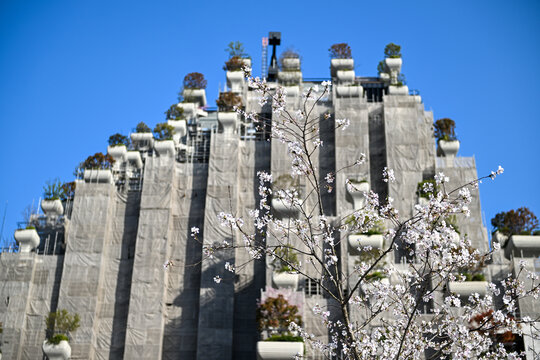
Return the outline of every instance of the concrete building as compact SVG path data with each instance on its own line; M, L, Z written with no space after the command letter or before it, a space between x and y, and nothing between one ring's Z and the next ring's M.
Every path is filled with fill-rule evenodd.
M276 178L290 171L285 147L271 138L268 126L259 128L234 113L207 109L204 89L189 93L190 102L180 103L187 120L169 121L176 129L174 140L158 142L148 133L131 133L132 148L115 147L107 149L116 161L112 170L87 170L77 184L74 198L66 203L42 207L45 213L30 219L35 228L17 234L20 251L0 253L0 320L3 324L2 351L4 359L37 359L43 357L41 349L45 334L45 317L51 311L64 308L81 316L81 325L71 340L72 359L255 359L258 334L255 318L256 302L265 286L272 284L272 269L268 261L251 262L233 277L222 268L225 261L240 265L250 259L244 250L230 251L211 260L203 259L202 246L231 237L219 224L217 213L232 211L248 219L248 211L258 206L257 171L266 170ZM331 62L332 92L317 105L316 112L322 117L329 112L333 119L349 118L351 127L346 131L334 130L333 121L321 122L321 138L325 145L317 164L323 174L344 167L363 153L367 155L367 165L337 174L335 191L323 198L330 219L350 212L363 201L347 191L346 179L363 180L382 197L392 196L401 215L410 216L420 198L416 195L418 184L441 170L450 177L452 187L477 178L475 158L457 156L458 143L438 153L433 135L433 113L426 110L420 96L397 84L402 59L387 62L388 72L378 77L356 77L352 58ZM517 269L519 259L525 259L529 268L539 270L540 241L533 237L511 237L486 271L487 281ZM288 101L292 107L301 105L302 92L323 80L303 78L299 61L292 61L277 73L277 83L287 86ZM459 222L459 228L470 236L474 247L484 251L489 248L487 231L482 221L479 193L474 191L470 218ZM242 97L246 110L272 117L271 106L259 107L257 94L247 86L240 73L227 72L228 88ZM316 285L300 279L297 289L308 309L328 301ZM351 271L357 256L352 247L342 246L341 256L344 272ZM307 328L325 340L327 331L305 310L303 315ZM519 304L521 315L539 316L539 304L525 300ZM394 170L397 181L391 184L381 181L384 166ZM405 251L397 251L392 261L398 264L406 260ZM199 242L191 238L191 227L200 227ZM218 287L213 280L217 274L225 279ZM525 338L525 346L540 346ZM165 270L163 264L169 261L174 265ZM345 244L349 234L341 234Z

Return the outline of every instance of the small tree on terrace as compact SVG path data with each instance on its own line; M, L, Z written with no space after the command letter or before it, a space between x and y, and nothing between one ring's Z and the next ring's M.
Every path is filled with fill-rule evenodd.
M127 147L128 147L130 143L130 139L126 136L119 133L118 133L111 135L108 140L108 144L111 146L119 146L123 145Z
M509 210L511 211L497 213L493 219L491 219L491 223L495 230L500 232L505 235L529 235L539 231L539 222L535 214L526 207L522 207L515 210Z
M450 141L456 140L455 127L455 121L449 118L443 118L437 120L434 125L435 131L434 135L437 140L441 140Z
M203 74L196 72L195 72L187 74L184 78L183 83L184 89L205 89L207 85L207 81L205 79Z
M172 104L169 108L165 113L166 116L166 120L180 120L184 119L184 110L183 108L178 106L178 104Z
M351 50L350 46L346 43L336 43L338 44L333 44L329 49L330 57L333 59L348 59L352 58Z
M519 322L531 322L535 319L518 319L510 317L516 308L518 299L530 296L540 296L538 277L521 268L532 277L527 286L511 274L499 284L491 284L485 296L470 297L466 304L444 290L458 269L473 268L493 254L473 250L468 236L459 236L449 217L467 215L472 197L470 192L481 179L501 174L503 169L452 190L447 188L449 179L441 173L435 175L428 204L416 207L412 218L402 218L392 204L392 199L379 200L378 195L371 191L366 194L365 206L338 217L329 218L323 194L333 191L339 173L354 167L367 167L365 154L335 172L320 175L316 156L325 150L320 139L320 121L331 121L335 129L344 130L350 122L345 119L333 119L329 114L317 113L316 103L328 94L330 84L323 82L321 87L308 89L299 110L288 108L285 91L280 87L273 89L264 82L250 77L250 83L262 97L261 106L272 96L272 137L287 147L291 165L290 175L297 179L302 179L305 190L301 192L272 186L274 181L271 174L259 171L259 207L248 214L253 218L246 221L233 212L216 214L222 225L231 231L220 244L202 245L206 260L220 263L219 252L245 247L253 261L277 259L321 289L328 301L329 307L315 306L313 312L327 328L330 341L326 343L302 327L299 320L289 322L289 330L298 332L309 345L331 358L339 356L344 359L424 359L426 353L430 353L432 358L493 359L512 357L504 347L493 346L489 332L516 329ZM382 248L372 253L370 258L358 261L350 274L339 258L347 234L366 233L381 221L385 224ZM286 222L273 216L270 199L278 197L299 216ZM466 331L471 319L493 308L493 318L506 317L507 321L490 323L489 319ZM397 267L393 264L385 264L386 259L394 257L397 250L405 250L410 261ZM225 269L236 274L247 264L231 264L223 259ZM384 168L383 181L390 183L395 181L393 170ZM433 309L427 322L420 309L429 302ZM240 111L246 118L262 121L255 113ZM297 262L289 260L290 249L303 258ZM215 280L219 284L222 279L216 275ZM392 282L383 282L384 278L391 278ZM370 246L360 250L369 251ZM192 229L194 235L199 229Z
M73 174L77 177L83 176L82 175L86 169L100 170L111 169L114 162L114 160L109 154L105 154L98 152L93 155L89 156L86 160L78 165L75 170Z
M154 129L154 136L156 140L172 140L174 132L174 127L166 123L158 123Z

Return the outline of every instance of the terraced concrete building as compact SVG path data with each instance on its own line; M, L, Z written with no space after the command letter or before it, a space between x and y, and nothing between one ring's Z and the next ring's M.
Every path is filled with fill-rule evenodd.
M29 222L36 228L15 233L20 250L0 253L0 320L3 324L2 351L4 359L42 359L42 345L45 334L45 315L57 309L66 309L81 316L81 326L70 341L73 359L255 359L258 334L255 318L257 300L266 286L273 286L271 262L265 261L251 262L232 278L223 267L225 260L239 265L249 260L249 255L240 249L214 259L203 259L202 245L225 240L231 236L219 223L217 214L223 210L248 219L248 211L258 207L258 171L267 170L276 178L290 171L286 147L270 137L270 122L260 128L231 112L208 109L204 90L191 90L182 104L185 120L168 121L176 129L173 141L155 141L150 133L133 133L131 147L109 147L108 152L115 160L112 170L86 170L77 183L74 197L65 203L43 204L44 215L34 215ZM433 134L433 113L426 110L420 96L397 84L402 59L387 61L387 72L378 77L362 77L354 74L354 59L336 59L331 62L332 91L320 101L315 110L321 118L321 139L325 144L316 164L322 175L344 167L363 153L367 155L367 164L337 174L335 191L323 197L328 218L341 217L362 205L363 198L347 191L346 179L362 181L382 198L392 196L401 215L410 216L420 199L417 194L418 184L442 170L451 180L452 187L478 178L473 157L457 157L459 142L438 151ZM534 238L512 237L484 274L489 281L516 270L519 259L525 259L529 268L538 269L539 242ZM284 63L270 83L285 85L290 108L301 106L303 92L323 80L303 78L299 60ZM307 329L327 340L326 330L305 310L328 301L317 285L300 278L295 289L304 303L303 314ZM474 247L484 251L489 248L487 231L482 221L479 193L473 192L470 218L459 222L460 229L470 237ZM270 104L261 107L258 102L259 95L248 87L240 72L229 71L226 76L229 90L240 96L247 111L254 111L272 119ZM341 246L342 271L351 272L358 255L352 246ZM528 301L519 303L519 314L533 316L540 313L539 304ZM327 112L334 119L350 119L348 131L335 130L333 121L322 121ZM389 184L381 180L384 166L394 170L397 182ZM408 257L404 251L397 251L390 261L400 264ZM199 242L191 238L191 227L200 227ZM218 275L226 279L217 287L213 279ZM163 264L169 261L174 265L165 270ZM348 234L343 233L343 243L348 244ZM536 345L526 338L525 347ZM485 284L477 284L480 292L485 290ZM308 358L319 358L308 351ZM423 311L429 315L429 303Z

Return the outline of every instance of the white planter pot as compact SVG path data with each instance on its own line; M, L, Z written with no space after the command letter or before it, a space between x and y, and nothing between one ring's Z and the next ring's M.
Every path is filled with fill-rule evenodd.
M190 119L194 117L196 115L197 107L195 103L178 103L177 106L178 108L182 108L183 110L183 115L184 115L186 119Z
M278 199L272 199L271 206L272 204L272 208L278 217L283 218L294 218L296 217L298 213L298 209L296 207L287 205L284 200Z
M363 87L361 86L355 86L337 85L336 88L336 92L339 97L362 97L363 95Z
M364 196L364 192L370 192L370 187L369 182L365 181L365 182L356 183L350 182L354 189L350 188L350 186L346 185L346 189L348 194L352 197L353 201L353 206L355 210L362 208L364 205L365 200Z
M419 195L417 203L421 206L424 207L429 205L429 199L428 199L424 197L420 197Z
M227 135L231 135L235 133L238 121L238 114L235 112L218 112L218 121L221 126L223 129L223 133Z
M380 73L379 76L380 79L385 82L389 82L390 80L390 74L386 73Z
M488 283L487 281L476 281L454 282L448 282L448 288L451 293L455 293L461 297L468 297L474 293L478 293L481 297L487 293Z
M184 99L188 99L191 103L191 101L198 103L201 107L207 106L205 91L204 89L184 89L183 94Z
M286 89L287 97L291 98L300 96L300 87L298 86L284 86L285 91Z
M331 59L331 77L335 77L338 70L353 70L354 68L354 60L352 59Z
M388 89L388 94L391 95L397 95L404 96L409 95L409 91L408 86L405 85L401 86L390 85Z
M183 138L187 133L187 124L186 120L169 120L166 122L174 128L173 141L174 139L175 143L179 143L181 138Z
M130 166L134 167L138 169L142 168L142 159L139 151L128 151L126 155L126 159Z
M278 74L278 79L280 83L287 84L299 84L302 80L302 72L300 71L279 71Z
M49 360L66 360L71 358L71 348L68 342L63 340L57 345L50 344L45 341L42 346L43 353L47 356Z
M142 151L145 151L150 150L153 144L153 134L151 133L131 133L130 135L132 143L135 149Z
M511 235L508 241L508 244L505 249L505 256L509 259L512 252L517 256L522 257L536 257L540 255L540 235Z
M54 216L62 215L64 210L62 204L62 202L58 199L54 200L42 200L41 203L41 207L43 211L46 215L56 215Z
M257 356L257 360L290 360L294 359L297 354L303 355L304 351L304 342L287 342L265 341L259 341L256 346Z
M174 156L176 152L175 147L174 141L172 140L163 140L161 141L155 141L154 144L154 149L160 157L161 156Z
M298 58L284 58L282 61L283 69L290 70L300 70L300 59Z
M343 84L350 84L354 83L355 79L355 71L353 70L338 70L336 74L337 80L338 83Z
M125 160L124 159L127 149L125 145L118 145L116 146L108 146L107 151L107 152L115 161L115 163L119 163Z
M363 247L370 246L374 249L383 249L384 239L383 235L378 234L372 235L368 235L361 234L357 235L348 235L349 251L352 254L360 254L359 248L362 249Z
M274 270L272 277L273 284L274 284L276 288L291 288L296 289L298 285L299 279L299 274L289 273L285 272L279 273L275 271Z
M385 63L387 67L391 74L394 73L395 73L399 74L402 66L402 59L400 58L386 58L385 61Z
M457 154L460 146L460 142L458 140L448 141L443 140L439 140L438 145L439 143L439 147L444 155L444 156L449 157L455 157Z
M243 91L244 81L244 75L243 71L227 71L226 76L227 82L227 86L229 87L232 92L239 93Z
M29 253L39 245L40 241L39 235L35 229L24 229L20 230L15 230L14 236L16 240L19 245L19 251L22 253Z
M106 169L100 169L96 170L92 169L85 169L84 174L84 181L88 183L108 183L112 184L113 182L113 177L111 171Z

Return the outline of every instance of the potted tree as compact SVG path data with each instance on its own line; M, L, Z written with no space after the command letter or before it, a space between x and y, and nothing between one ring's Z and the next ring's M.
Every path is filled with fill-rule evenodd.
M160 156L169 155L171 156L175 154L175 146L173 141L174 129L172 126L166 123L158 123L154 129L154 137L156 141L154 143L154 149Z
M385 68L389 73L389 79L390 83L389 90L389 94L394 95L408 95L408 88L405 84L405 80L404 75L400 73L402 64L401 46L393 43L388 43L385 48L384 53L385 58L383 67L378 67L379 72Z
M346 43L337 43L332 45L329 49L329 54L331 58L331 76L334 77L336 76L336 71L341 70L354 70L354 60L353 60L350 46Z
M130 134L131 140L133 144L134 148L140 151L147 151L152 147L153 143L153 139L152 130L144 122L140 122L137 126L135 132Z
M289 324L293 322L300 326L302 325L302 319L297 305L290 304L288 300L280 293L275 297L269 297L259 304L257 308L257 321L259 330L263 335L263 340L256 343L257 359L262 360L293 359L297 355L303 355L304 351L304 346L302 337L296 335L288 330Z
M19 245L19 251L22 253L29 253L38 246L40 242L40 238L34 226L29 225L22 229L17 229L14 234L15 239Z
M434 134L438 144L438 154L448 157L452 157L456 156L459 149L460 144L456 137L455 130L455 121L449 118L443 118L437 120L434 125L435 132Z
M113 178L112 174L110 170L114 164L114 160L109 154L105 155L99 151L93 155L89 156L85 161L80 164L76 170L76 173L84 173L84 179L86 182L109 183L113 183Z
M521 207L517 209L498 213L491 219L491 223L494 228L493 234L494 241L499 241L504 248L506 257L509 258L514 251L520 256L529 257L535 257L540 255L540 232L539 221L533 212L528 207Z
M365 179L358 180L354 179L346 179L346 188L347 192L353 200L353 206L355 210L359 209L363 207L365 199L364 194L370 191L370 187L369 182Z
M184 103L193 103L197 104L201 107L205 107L207 105L206 100L205 90L207 83L202 73L194 72L188 74L184 77L183 84L183 92L182 94Z
M56 179L52 181L47 181L47 185L43 188L44 192L44 198L41 202L41 206L44 213L47 215L57 216L63 214L63 208L61 199L63 191L62 184L59 179Z
M237 93L243 91L244 77L243 71L244 66L251 67L251 60L244 50L243 44L238 41L229 43L225 51L229 54L229 59L225 63L224 70L226 70L227 85L232 91Z
M235 132L238 121L238 115L234 109L242 107L242 98L238 95L231 91L229 92L221 92L218 99L216 101L219 110L218 115L218 120L221 127L222 127L225 134L232 134Z
M278 73L278 80L285 85L290 86L299 85L302 81L302 74L300 68L300 57L298 52L292 49L288 49L282 53L279 60L281 69Z
M293 269L299 265L297 254L293 249L291 245L280 245L274 249L275 258L272 263L274 269L272 277L272 281L277 288L291 288L296 290L298 285L299 275Z
M46 326L46 333L47 337L42 346L43 351L49 360L65 360L71 358L71 348L68 342L72 333L76 331L79 327L80 318L78 314L69 314L67 310L63 309L55 312L51 312L45 320Z
M107 153L115 160L115 164L120 165L124 161L127 152L127 148L130 144L130 140L127 136L117 133L110 136L108 140L108 144Z
M166 112L165 112L167 123L174 128L173 139L175 143L180 143L181 139L187 134L187 123L184 114L184 110L182 107L178 107L177 104L172 104Z

